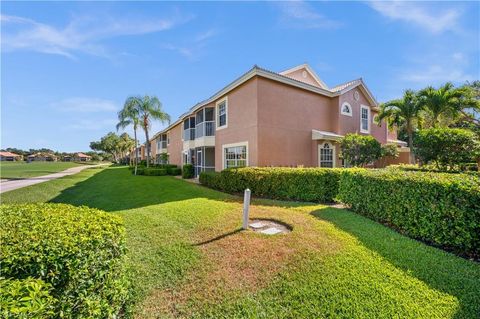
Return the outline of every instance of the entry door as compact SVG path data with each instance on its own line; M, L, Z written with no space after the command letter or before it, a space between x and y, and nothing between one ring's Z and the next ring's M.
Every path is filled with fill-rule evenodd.
M204 165L203 161L204 161L203 155L203 151L200 149L201 150L197 150L196 167L196 176L199 176L200 173L202 168Z

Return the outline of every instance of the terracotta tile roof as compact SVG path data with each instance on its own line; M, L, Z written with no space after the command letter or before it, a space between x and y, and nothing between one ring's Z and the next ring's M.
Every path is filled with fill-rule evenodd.
M330 88L330 91L335 92L341 91L349 87L360 83L361 82L361 78L359 79L358 79L343 83L336 86L332 88Z
M14 156L12 157L19 157L20 155L13 153L5 151L1 151L3 152L0 152L0 156L10 157Z
M76 154L78 157L92 157L83 153L80 152Z

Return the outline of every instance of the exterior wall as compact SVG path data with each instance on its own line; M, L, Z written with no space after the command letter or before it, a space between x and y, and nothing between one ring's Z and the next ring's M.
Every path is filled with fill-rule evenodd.
M225 145L244 142L248 142L248 162L249 166L258 166L257 135L257 86L259 78L255 77L235 89L227 94L228 99L227 112L227 127L222 129L217 129L215 133L215 170L220 172L223 168L223 146ZM216 101L213 105L224 98L222 97ZM217 108L214 113L217 115Z
M154 139L150 141L151 157L154 162L155 162L157 153L156 143L156 139Z
M336 113L338 102L337 98L330 98L263 78L258 78L258 89L258 166L297 166L301 165L308 167L318 165L317 154L317 141L312 141L312 129L335 132L336 126Z
M402 148L399 153L398 157L390 157L383 158L375 162L374 165L375 168L382 168L390 165L407 164L409 163L410 159L410 150L407 148Z
M178 124L167 132L170 142L167 146L167 152L169 155L169 163L174 164L180 166L182 165L182 152L183 144L182 140L183 126L183 121Z
M387 141L387 128L384 122L380 127L373 120L374 116L378 114L378 112L373 110L365 95L359 87L358 87L347 92L339 97L339 103L337 109L337 113L339 117L337 124L337 134L344 135L350 133L357 133L365 135L369 135L368 134L360 132L360 114L361 105L370 106L370 135L374 136L380 143L385 144ZM352 109L352 116L342 115L340 110L342 105L345 102L349 103ZM358 91L359 95L359 99L357 102L354 98L354 92Z

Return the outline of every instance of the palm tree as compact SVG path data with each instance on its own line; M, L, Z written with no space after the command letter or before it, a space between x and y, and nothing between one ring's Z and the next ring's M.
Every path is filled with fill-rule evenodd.
M411 149L413 145L413 134L415 126L418 122L422 108L418 100L416 93L412 90L406 90L402 98L387 102L380 105L380 110L377 121L381 124L382 119L386 119L390 127L396 126L398 128L403 127L407 133L408 137L408 144ZM410 154L410 162L414 163L414 155L412 151Z
M137 102L139 118L140 120L139 124L143 129L145 133L146 143L147 163L147 167L149 166L151 149L151 145L149 141L149 130L151 126L151 120L159 120L162 124L166 123L170 124L170 116L162 110L162 105L160 101L156 96L151 96L146 95L143 97L139 97L135 98Z
M472 103L472 99L468 95L469 92L465 89L459 88L455 88L453 84L449 82L436 89L430 86L418 92L419 102L421 106L422 106L430 117L431 125L436 128L441 122L451 122L460 116L465 108L471 107Z
M137 145L138 147L137 130L140 121L139 114L139 108L138 99L135 97L128 97L124 104L124 107L118 113L118 119L119 121L117 125L116 124L117 131L121 128L123 129L130 125L133 125L134 133L134 140L135 162L135 167L134 174L137 175L138 158Z

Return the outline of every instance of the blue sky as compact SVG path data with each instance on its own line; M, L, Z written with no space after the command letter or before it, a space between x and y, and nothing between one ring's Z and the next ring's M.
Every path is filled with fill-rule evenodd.
M193 2L189 3L131 2L1 2L1 147L35 148L46 147L61 151L86 151L90 142L115 129L116 114L127 96L139 94L157 95L168 113L175 119L198 101L205 99L256 64L277 72L307 62L330 87L362 76L379 102L399 97L404 89L436 85L449 81L459 84L480 78L480 29L480 2L295 2ZM161 124L155 124L152 134L161 128Z

